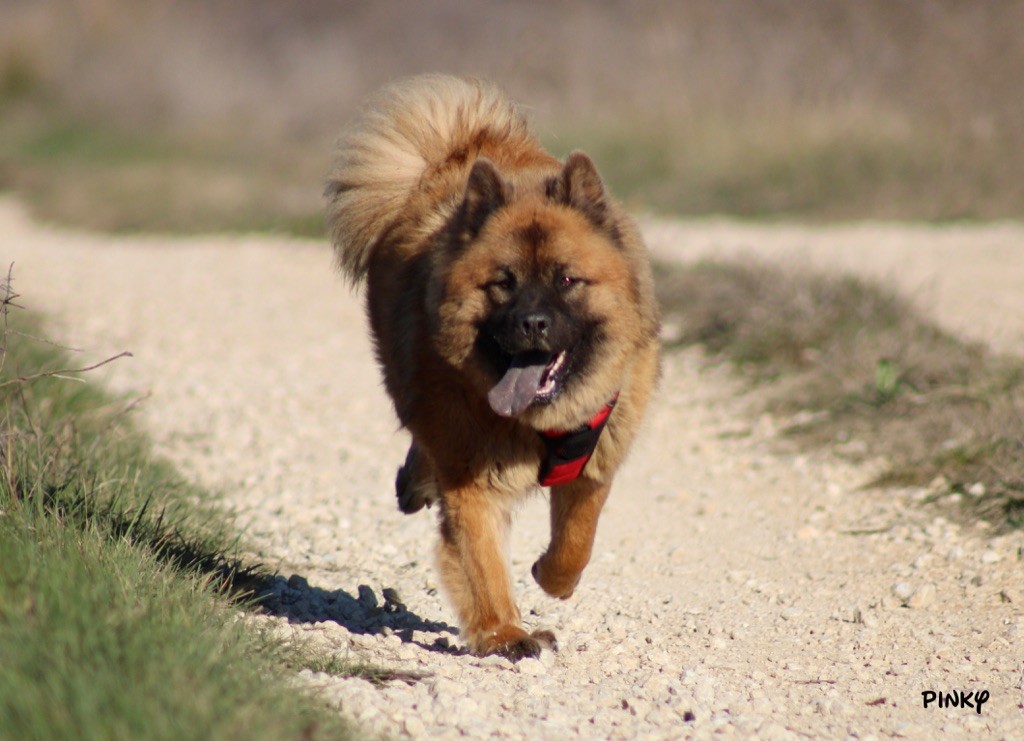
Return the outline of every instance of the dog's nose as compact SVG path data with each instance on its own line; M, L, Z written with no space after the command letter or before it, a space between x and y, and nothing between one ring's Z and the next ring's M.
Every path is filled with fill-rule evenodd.
M552 322L551 316L546 312L539 310L532 310L519 314L516 318L517 331L525 338L533 341L542 340L546 338Z

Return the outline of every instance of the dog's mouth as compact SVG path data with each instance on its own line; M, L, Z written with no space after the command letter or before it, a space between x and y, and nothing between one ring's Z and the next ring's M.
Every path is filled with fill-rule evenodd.
M513 355L509 366L500 380L488 393L488 400L492 409L498 414L505 417L516 417L534 403L549 403L555 399L562 389L567 363L567 350L555 354L539 351L529 351Z

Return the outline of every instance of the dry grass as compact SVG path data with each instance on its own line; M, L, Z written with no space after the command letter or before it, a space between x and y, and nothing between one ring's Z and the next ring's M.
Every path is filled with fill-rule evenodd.
M996 356L980 346L961 342L925 319L895 293L859 279L790 271L752 261L730 263L706 262L687 267L659 266L659 295L668 321L679 324L678 345L703 344L712 354L728 359L769 389L769 409L790 419L786 433L807 444L835 446L840 452L858 457L884 455L890 460L889 472L878 483L927 486L939 479L938 492L960 496L966 517L983 517L1003 526L1024 526L1024 360Z
M249 143L214 137L199 138L168 134L125 133L97 125L57 123L34 112L17 119L0 120L0 186L15 190L38 217L105 233L138 232L202 233L222 231L274 232L316 238L324 236L324 222L320 200L319 161L313 166L307 153L284 147L269 151L251 151Z
M618 192L670 214L728 213L754 217L942 219L1024 216L1024 50L1015 31L1024 25L1024 3L1016 2L773 0L753 6L742 0L697 0L685 3L463 3L453 0L359 3L307 0L284 4L267 0L90 0L4 0L0 53L0 181L26 194L40 215L101 229L153 229L272 228L319 234L320 191L332 138L363 96L390 78L428 70L491 76L532 109L538 128L555 151L589 148ZM73 159L40 155L38 142L16 130L19 117L45 141L81 134L97 156Z

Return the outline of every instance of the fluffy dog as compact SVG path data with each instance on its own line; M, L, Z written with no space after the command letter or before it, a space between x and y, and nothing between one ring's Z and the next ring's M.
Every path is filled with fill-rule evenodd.
M607 192L591 158L575 151L563 163L541 149L518 108L495 88L480 81L426 75L389 85L367 104L341 138L327 189L329 223L339 265L354 283L367 282L367 310L387 391L413 442L395 483L400 509L408 514L437 501L440 512L439 562L442 581L472 652L497 653L515 660L557 646L550 631L526 632L512 592L505 555L513 505L538 486L550 486L551 540L533 567L533 577L550 596L570 598L590 557L599 516L615 475L634 437L658 374L658 317L647 253L634 223Z

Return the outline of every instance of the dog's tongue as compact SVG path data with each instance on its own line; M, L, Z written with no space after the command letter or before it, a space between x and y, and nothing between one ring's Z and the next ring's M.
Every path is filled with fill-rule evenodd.
M502 378L488 393L488 400L493 410L501 416L514 417L523 412L535 399L543 377L549 358L545 353L524 353L514 357L509 369Z

